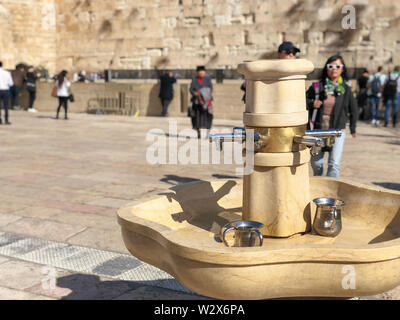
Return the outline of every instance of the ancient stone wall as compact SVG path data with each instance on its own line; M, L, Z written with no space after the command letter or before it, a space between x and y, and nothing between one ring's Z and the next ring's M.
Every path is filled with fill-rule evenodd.
M3 63L5 68L14 69L15 65L21 62L38 66L43 66L51 70L55 70L56 66L56 12L54 4L54 0L0 0L0 59Z
M400 3L389 0L125 0L106 1L101 0L58 0L58 21L57 66L80 69L129 68L191 68L202 63L211 68L235 68L237 64L245 60L273 57L279 44L284 40L291 40L301 48L302 56L312 60L317 66L321 66L328 56L339 52L344 55L348 65L361 67L365 66L373 68L380 64L400 64L399 52L400 44ZM353 5L356 10L356 29L343 29L342 22L347 13L342 13L342 8L347 4Z
M349 66L374 68L381 64L391 67L400 63L399 53L400 45L400 2L390 0L99 0L0 0L0 23L8 27L0 29L2 59L11 64L24 60L37 64L44 64L53 72L60 69L96 71L107 69L193 68L197 65L205 65L210 68L235 68L241 61L275 57L278 44L289 39L301 48L301 57L311 59L317 67L321 67L328 56L341 52ZM354 6L356 15L356 29L343 29L342 22L347 12L342 13L342 9L346 4ZM54 3L56 15L53 21L51 8Z

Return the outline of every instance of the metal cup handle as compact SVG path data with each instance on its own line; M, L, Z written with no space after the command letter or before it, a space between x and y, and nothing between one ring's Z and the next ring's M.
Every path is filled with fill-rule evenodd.
M333 207L333 218L332 223L330 228L333 229L335 228L336 224L337 217L338 215L336 207Z
M222 234L222 240L226 246L230 247L226 241L225 237L227 233L233 230L234 232L235 228L232 226L230 226L228 227L223 230L221 236Z
M259 246L262 246L263 242L263 237L262 233L258 230L254 230L254 233L255 231L258 235L260 242Z

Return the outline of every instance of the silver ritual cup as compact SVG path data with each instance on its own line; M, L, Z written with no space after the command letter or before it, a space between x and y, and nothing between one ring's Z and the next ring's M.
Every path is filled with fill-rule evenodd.
M263 240L263 235L258 229L262 228L263 224L259 222L253 221L247 221L241 220L237 221L231 222L224 226L221 230L220 238L226 246L230 246L229 245L225 238L228 232L234 232L234 242L233 247L247 247L262 246Z
M342 227L341 214L342 207L346 205L344 201L332 198L317 198L312 200L317 205L316 213L314 219L313 225L313 229L318 235L330 237L334 237L338 235L341 231Z

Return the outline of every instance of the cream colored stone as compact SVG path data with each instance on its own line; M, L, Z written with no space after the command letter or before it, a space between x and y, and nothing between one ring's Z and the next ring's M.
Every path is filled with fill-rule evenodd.
M261 230L264 236L283 237L287 237L297 233L303 233L310 230L309 192L308 177L309 177L308 162L301 165L284 166L285 162L283 161L275 166L259 166L255 165L253 173L243 176L243 219L262 222L264 226Z
M249 113L247 112L243 113L243 123L248 126L259 127L282 127L302 125L308 122L308 113L304 111L296 112L284 114L280 113Z
M274 153L255 153L254 158L254 165L257 166L269 167L284 166L297 166L301 164L308 163L310 160L310 151L307 149L296 152Z
M368 186L337 179L319 177L310 179L310 192L309 201L316 197L333 197L344 200L346 204L342 212L343 230L336 238L327 238L311 234L297 235L285 239L264 238L263 247L245 248L226 247L215 238L220 228L230 221L240 219L242 206L242 181L223 181L191 183L179 186L173 193L135 206L120 209L118 215L125 244L133 255L168 272L189 289L207 296L225 299L260 299L286 297L314 296L337 297L368 296L389 290L400 284L400 243L399 224L400 192ZM354 267L355 276L355 289L348 289L345 277L350 272L348 266ZM315 208L311 207L312 217Z

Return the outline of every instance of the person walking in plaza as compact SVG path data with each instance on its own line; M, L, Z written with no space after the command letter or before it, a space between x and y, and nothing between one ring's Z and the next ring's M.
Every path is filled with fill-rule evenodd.
M192 105L189 109L188 114L191 118L192 122L192 127L196 130L198 134L198 138L201 138L201 129L207 129L207 137L212 125L213 117L213 107L212 102L213 98L212 95L213 87L211 77L206 74L205 66L198 66L196 70L197 76L193 79L190 86L190 92L192 96L191 101Z
M59 113L62 106L64 107L65 115L64 119L67 120L68 118L67 112L68 110L68 100L70 95L70 91L71 83L66 76L68 71L64 70L57 76L56 84L57 90L57 95L59 102L58 108L57 110L56 119L60 118L59 117Z
M359 111L359 118L360 120L364 120L366 116L366 108L368 96L367 91L368 91L367 87L367 83L369 78L369 74L367 69L364 69L361 75L357 80L359 88L359 91L357 96L357 100Z
M29 94L29 99L28 112L37 112L37 111L33 106L34 102L36 98L36 82L40 74L36 75L35 72L35 68L32 66L28 66L28 71L26 75L26 82L27 90Z
M11 71L11 75L13 80L14 85L12 87L12 95L13 95L12 99L12 103L13 109L17 109L17 110L21 108L20 103L20 99L19 101L21 90L22 92L22 88L25 78L25 70L23 66L21 65L17 65L15 69L16 70Z
M396 127L398 111L399 100L400 92L400 74L399 76L400 67L396 66L393 72L388 74L387 78L382 90L383 100L385 107L384 126L387 127L388 125L391 107L393 108L393 112L392 119L393 127Z
M0 124L2 124L1 113L1 103L3 106L5 115L4 116L5 120L5 124L10 125L9 119L8 108L9 96L10 88L14 85L11 74L10 72L4 69L3 70L3 65L1 61L0 62Z
M379 106L381 98L382 87L386 81L386 77L382 66L379 66L376 74L370 76L367 83L369 103L370 105L370 112L371 124L375 126L379 126ZM374 107L375 104L375 109Z
M311 165L315 176L322 176L325 152L329 153L327 176L338 178L340 171L340 163L346 134L345 130L348 117L350 118L350 131L353 137L356 138L356 124L358 116L357 103L353 96L351 88L346 82L348 80L346 68L343 57L336 55L328 59L323 69L318 86L311 85L306 94L307 107L310 117L316 109L315 129L333 129L342 130L342 136L337 138L332 147L324 147L319 154L312 156Z
M170 103L173 99L174 94L173 89L173 84L177 81L172 72L165 72L160 78L160 88L159 97L161 100L162 107L162 111L161 116L166 117L168 114L168 107Z

